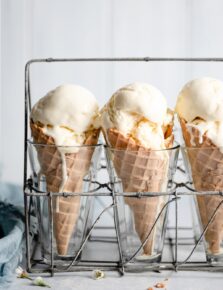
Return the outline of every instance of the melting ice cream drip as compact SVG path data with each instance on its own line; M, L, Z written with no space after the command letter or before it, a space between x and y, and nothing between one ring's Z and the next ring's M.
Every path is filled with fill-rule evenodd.
M190 141L191 145L195 147L196 145L195 141L195 137L193 133L193 127L190 123L190 125L186 124L186 126L190 135ZM199 139L200 141L200 137L199 135Z
M203 141L204 137L205 136L211 140L213 144L217 146L222 153L223 153L223 122L209 121L195 121L186 125L188 130L190 134L190 141L192 146L196 147L195 139L196 137L193 131L191 130L194 128L196 129L199 135L198 136L198 140L199 144L202 144L204 140Z
M59 192L63 192L66 183L68 178L67 166L66 161L66 153L75 153L79 150L77 146L79 146L83 144L85 139L85 134L83 133L75 134L74 131L68 129L61 126L44 126L43 128L43 132L47 135L53 138L56 146L61 158L61 176L62 180L60 185L59 188ZM56 212L59 212L59 198L61 197L57 197L56 200Z

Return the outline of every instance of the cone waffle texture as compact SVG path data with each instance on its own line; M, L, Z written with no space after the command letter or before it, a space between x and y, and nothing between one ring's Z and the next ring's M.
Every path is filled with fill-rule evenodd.
M66 255L68 250L69 242L79 215L80 203L80 196L74 197L53 197L53 210L54 232L57 245L57 250L59 255ZM63 185L63 192L82 192L82 187L83 179L89 169L92 156L94 151L94 147L83 147L74 153L65 153L64 158L67 174L66 182ZM41 169L41 174L45 175L47 187L47 191L54 192L59 192L63 179L63 169L62 171L63 161L60 152L56 146L47 146L35 145ZM55 145L53 138L44 134L42 128L39 124L36 124L31 121L31 129L33 138L35 143L38 144ZM97 144L99 132L96 130L89 133L84 144L85 145L93 145Z
M111 150L111 156L117 175L121 178L124 192L158 192L163 191L163 189L167 184L167 176L169 161L168 154L163 151L152 151L136 143L134 139L130 137L126 137L115 129L109 129L106 134L110 147L115 148ZM148 234L151 230L153 226L163 202L163 197L136 198L130 197L125 197L125 201L133 211L136 231L140 238L141 242L144 242ZM155 228L151 233L147 241L144 246L144 254L152 256L153 252L155 233ZM172 141L168 140L168 145L172 144Z
M200 133L195 127L188 129L185 120L181 118L180 121L186 146L191 148L195 147L198 149L188 149L187 152L190 164L194 186L197 191L223 191L223 155L221 152L211 141L205 134L202 137L202 143L199 142L201 138ZM216 215L211 224L209 224L205 237L209 247L209 252L212 254L219 254L221 251L221 243L223 239L223 205L218 210ZM207 225L217 207L222 200L222 196L212 195L202 195L197 197L198 206L203 227Z

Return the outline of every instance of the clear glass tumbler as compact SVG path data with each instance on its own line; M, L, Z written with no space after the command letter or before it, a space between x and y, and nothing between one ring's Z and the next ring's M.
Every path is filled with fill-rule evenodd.
M121 247L125 261L129 261L152 262L159 262L161 258L164 242L168 205L165 206L169 199L170 195L156 195L156 193L167 193L173 186L173 176L176 170L179 146L177 145L171 149L159 150L149 150L149 149L134 151L128 149L122 150L107 147L106 152L109 171L111 181L114 186L114 190L117 200L117 211L119 231L121 235ZM122 193L138 193L141 192L147 192L154 193L155 196L134 197L128 196L123 196ZM160 216L156 222L158 215Z
M56 193L52 198L52 208L53 234L53 250L55 258L65 257L68 259L74 257L79 249L89 227L91 223L91 217L94 197L88 196L66 196L58 195L58 193L79 193L93 191L95 188L95 183L91 182L96 179L97 169L101 149L101 145L89 146L62 146L39 144L35 144L30 141L28 145L30 164L33 183L33 193L39 191ZM48 196L32 196L32 202L35 206L35 215L38 221L38 249L43 259L50 259L51 250L50 235L50 200Z
M223 197L219 192L223 192L223 157L222 148L218 148L214 146L203 148L205 147L182 147L182 152L188 174L194 190L203 193L194 197L199 223L201 233L206 229L204 237L204 244L206 253L207 261L213 263L223 263Z

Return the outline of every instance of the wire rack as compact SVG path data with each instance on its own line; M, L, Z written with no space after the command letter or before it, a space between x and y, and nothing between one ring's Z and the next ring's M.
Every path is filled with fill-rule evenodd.
M223 58L166 58L134 57L132 58L67 58L55 59L51 58L30 60L26 65L25 70L25 127L24 150L24 198L26 230L26 247L27 269L29 272L38 273L48 272L52 274L59 272L87 271L99 268L103 270L111 270L119 271L122 275L126 272L175 270L173 271L223 271L223 265L208 262L204 259L190 259L195 255L195 251L200 247L203 238L209 226L212 222L223 203L223 199L220 201L202 232L198 236L194 235L193 229L189 227L180 227L178 207L179 199L185 196L210 195L216 195L223 196L222 192L211 191L205 192L198 192L193 190L190 182L175 182L172 189L162 193L152 192L117 193L114 189L114 185L110 182L103 183L99 180L94 181L95 185L94 191L77 193L56 193L39 191L34 185L34 180L29 175L28 163L29 115L31 109L30 68L32 64L37 63L68 62L152 62L223 62ZM90 196L96 199L100 202L102 209L92 223L79 248L75 255L69 261L62 259L60 265L55 263L55 254L53 248L53 216L52 218L53 207L52 200L54 196ZM169 200L164 204L147 236L135 253L127 260L123 259L123 255L120 240L119 222L117 208L117 196L121 196L145 197L149 198L156 196L170 196ZM146 264L138 264L134 262L134 258L147 242L153 229L158 221L163 212L172 202L175 206L175 226L171 227L167 226L167 230L164 249L168 249L169 255L167 259L158 263ZM48 261L35 259L32 254L33 248L35 247L32 232L32 218L35 218L40 213L32 211L32 206L36 198L46 197L50 206L49 221L50 227L49 238L51 247L50 252L50 258ZM108 245L108 248L115 245L117 256L116 261L109 259L105 260L96 258L88 259L82 255L85 250L87 244L92 244L97 245L97 243ZM114 226L98 226L99 222L107 213L110 213L114 222ZM179 249L182 245L190 248L190 252L183 261L178 259ZM181 161L179 161L177 171L186 174ZM108 197L112 200L109 205L105 205L103 201L103 197ZM103 161L97 170L107 170ZM113 236L107 236L103 233L108 230L113 231ZM184 236L184 232L192 232L191 237ZM96 236L93 234L95 230L101 233Z

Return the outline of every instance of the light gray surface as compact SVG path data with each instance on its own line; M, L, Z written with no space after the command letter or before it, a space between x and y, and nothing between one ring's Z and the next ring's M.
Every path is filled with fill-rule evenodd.
M191 272L177 272L179 273L165 271L160 274L159 273L147 272L136 274L127 274L121 278L117 272L106 272L106 278L101 280L96 281L92 279L92 272L73 273L63 274L57 274L52 278L46 275L45 278L46 282L51 285L52 289L63 289L67 290L72 289L78 290L99 289L113 289L130 290L147 289L153 286L158 282L162 282L165 278L169 278L167 289L170 290L180 290L189 289L199 290L222 289L223 277L223 273ZM84 255L89 258L99 258L104 257L104 259L115 258L117 250L113 244L113 251L111 245L105 244L103 247L101 243L88 243L86 246ZM192 249L193 245L191 242L193 237L193 233L192 229L189 230L179 230L179 237L184 238L191 238L187 241L187 245L183 244L179 245L178 257L179 261L183 261L189 254ZM182 198L179 202L179 214L180 212L179 223L180 226L191 226L191 219L187 218L192 214L188 214L185 220L182 209L185 205L189 206L192 198ZM11 288L12 290L27 289L42 289L40 288L35 288L30 281L21 279L16 279ZM205 259L203 244L201 244L193 255L192 260L195 261L200 261ZM110 215L108 212L99 224L99 226L110 225L112 223ZM174 226L174 205L170 206L169 226ZM163 255L164 260L168 260L170 256L170 247L166 244ZM102 205L102 208L97 204L95 216L98 214L105 205ZM174 238L174 231L172 230L167 232L167 237L171 237ZM102 234L95 229L94 234L96 236ZM106 204L111 202L111 200L107 200Z
M91 272L61 273L56 275L52 278L47 275L41 275L49 285L50 284L52 289L81 290L107 289L136 290L146 290L151 287L167 278L169 279L168 281L166 290L199 290L222 289L223 277L223 273L193 272L189 271L176 273L172 271L163 271L162 273L148 272L129 274L131 273L127 273L123 276L120 276L118 272L105 272L106 276L103 280L93 280ZM90 259L93 254L100 253L99 259L102 256L108 258L114 255L116 249L112 249L111 245L104 245L100 243L87 245L86 254ZM39 289L33 287L30 281L19 279L16 280L10 289L14 290L25 289L33 290L34 289ZM179 245L179 261L183 261L188 255L192 248L192 244L187 246L183 245ZM201 261L205 259L203 245L200 245L197 249L190 261ZM163 259L167 261L170 257L171 249L168 244L164 248ZM180 237L190 237L192 233L191 231L185 231L187 232L180 231ZM39 275L32 275L33 279ZM167 236L172 236L171 231ZM92 249L93 245L94 244L94 252ZM154 287L153 290L158 289Z
M181 272L177 273L169 272L164 272L160 274L153 273L133 274L127 274L123 277L121 277L116 273L110 272L106 273L106 278L99 280L92 280L90 271L85 273L65 274L56 275L54 278L46 278L46 281L51 285L52 289L81 290L107 289L136 290L145 290L159 282L162 282L164 278L169 278L168 284L166 289L171 290L199 290L222 289L223 277L223 273L205 273L201 272L197 273L191 272ZM28 280L17 279L10 289L13 290L17 290L22 289L26 290L42 289L40 288L34 288Z
M76 289L74 290L82 289L86 290L91 289L118 289L127 290L136 289L134 290L147 289L153 286L158 282L162 282L165 278L169 278L167 289L170 290L180 290L189 289L199 290L222 289L223 277L223 273L191 272L177 272L179 273L163 271L161 274L157 273L149 272L134 274L126 274L123 278L116 272L106 272L106 278L101 280L96 281L92 279L92 272L57 274L52 278L48 276L45 276L46 282L51 285L52 289ZM95 259L103 257L105 259L118 259L116 245L97 243L87 243L83 256L89 259ZM193 246L193 232L191 228L190 230L180 230L178 236L182 238L181 242L184 242L184 238L190 238L187 242L187 246L183 243L180 244L178 250L178 257L179 261L183 261L189 254ZM180 215L179 224L181 226L191 226L191 219L188 218L190 215L184 220L181 209L188 203L188 208L191 201L191 198L182 198L179 202L179 211ZM11 288L12 290L23 289L39 289L33 287L29 280L16 279ZM192 256L191 261L204 261L205 259L203 244L201 244ZM171 248L166 244L163 254L163 259L167 262L171 256ZM98 226L111 225L110 215L107 213ZM169 226L174 226L174 204L170 208L170 215ZM174 238L174 230L167 231L167 237L171 237ZM102 235L98 229L93 232L95 236ZM96 207L97 211L96 215L100 212L101 208L98 204ZM107 199L108 205L111 201Z

